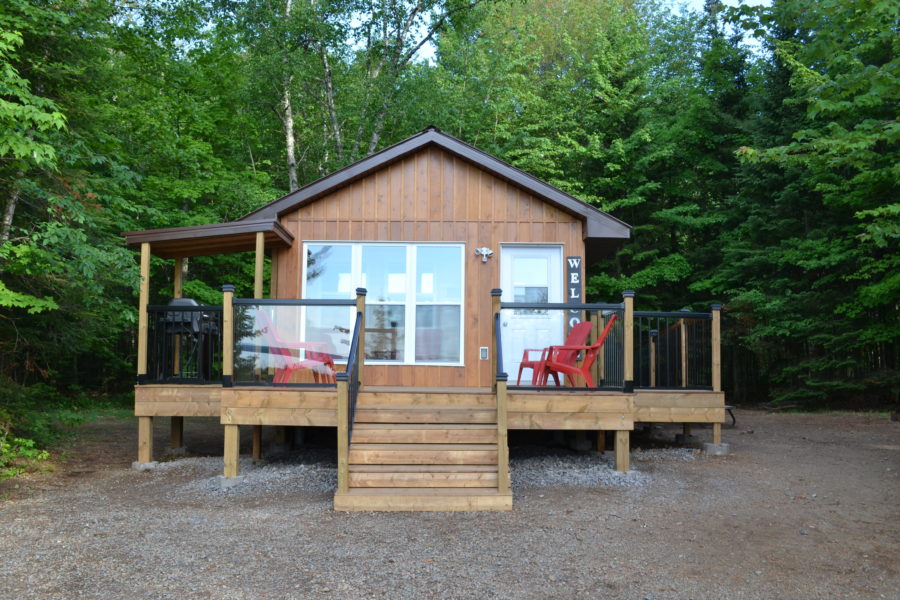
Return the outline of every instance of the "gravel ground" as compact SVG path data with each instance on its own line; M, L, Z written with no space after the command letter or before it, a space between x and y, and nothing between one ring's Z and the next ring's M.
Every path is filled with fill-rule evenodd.
M660 447L677 429L655 429L643 437L634 435L631 473L617 474L611 468L612 452L577 454L536 435L512 435L513 510L507 513L334 513L330 505L336 478L333 442L326 432L310 436L301 450L267 455L266 462L241 461L244 484L224 492L220 487L221 458L202 456L221 449L221 430L213 421L187 420L185 436L193 456L162 462L155 471L137 472L129 468L135 449L135 423L112 420L88 425L55 472L0 485L0 598L148 598L281 599L560 598L661 599L704 598L900 598L900 477L900 424L864 416L767 414L739 411L737 428L724 431L734 453L727 457L707 457L696 450ZM157 445L165 448L165 422L157 421ZM710 431L694 429L702 442Z

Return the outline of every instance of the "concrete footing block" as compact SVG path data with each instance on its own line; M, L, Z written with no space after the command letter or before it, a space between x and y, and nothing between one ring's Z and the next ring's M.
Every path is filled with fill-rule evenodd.
M726 443L717 444L709 443L705 443L703 446L703 451L707 454L713 456L722 456L730 454L730 444Z
M698 442L698 438L694 435L675 434L675 443L679 445L693 445Z
M224 490L231 489L242 484L244 481L244 476L226 477L221 475L218 476L220 488Z
M132 464L132 469L139 471L149 471L155 469L158 465L158 461L145 462L134 461Z
M179 447L172 447L167 449L167 454L175 456L183 456L187 454L187 449L184 445Z

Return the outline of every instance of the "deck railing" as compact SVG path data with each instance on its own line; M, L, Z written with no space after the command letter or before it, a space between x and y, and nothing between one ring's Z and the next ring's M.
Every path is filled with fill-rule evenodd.
M348 360L353 324L353 308L357 302L351 299L307 300L285 299L244 299L234 298L233 303L234 369L233 380L235 385L264 385L286 387L335 386L340 363Z
M501 302L497 328L506 339L495 343L503 343L507 354L506 365L514 365L509 374L517 389L546 389L546 387L532 385L534 369L520 366L527 360L533 366L540 362L543 351L551 346L564 346L569 331L577 322L591 322L590 332L584 346L592 346L599 338L611 319L615 318L605 340L588 371L594 384L592 389L621 390L624 385L625 370L624 351L624 305L600 303L586 304ZM517 318L534 319L545 335L538 337L532 332L516 340L523 350L530 350L528 358L522 355L509 355L513 340L510 326ZM556 389L565 388L585 388L587 382L577 375L574 387L563 377L558 388L551 378L549 383ZM583 359L586 352L579 352L579 359Z
M589 304L499 302L495 318L495 360L499 362L497 372L505 370L501 350L508 354L513 341L520 347L531 349L529 356L506 356L506 364L515 382L514 387L521 390L572 389L616 390L630 392L636 389L683 389L721 390L719 343L720 305L714 305L708 314L688 311L670 312L634 311L634 292L625 291L622 304ZM594 385L578 373L571 380L560 375L560 386L551 378L534 386L531 379L535 369L543 369L541 362L550 346L563 346L568 333L577 322L590 321L593 325L587 339L573 364L582 367L588 348L596 343L612 317L616 317L591 367L585 369ZM515 318L524 319L533 330L521 334L515 324Z
M139 378L139 383L219 384L222 380L222 306L212 306L181 304L153 305L147 307L148 332L147 337L147 372Z
M657 312L635 311L635 386L639 388L671 389L676 388L699 389L712 389L712 313L702 313L684 310L677 312Z

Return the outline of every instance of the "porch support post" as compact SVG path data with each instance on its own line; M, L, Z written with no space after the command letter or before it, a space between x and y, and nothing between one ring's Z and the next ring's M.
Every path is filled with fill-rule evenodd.
M183 257L177 257L174 262L173 279L173 298L183 298ZM180 374L181 358L181 334L175 334L174 339L173 368L173 374L177 376ZM172 448L180 447L181 445L176 446L172 440ZM174 420L172 424L173 430L172 434L174 437Z
M223 332L222 330L223 358L222 373L223 387L233 387L233 354L234 350L233 311L233 301L234 285L227 284L222 286L223 294Z
M254 298L259 299L263 297L264 278L265 238L263 232L257 232L255 242L255 259L254 282ZM262 425L252 425L252 458L256 460L261 459Z
M686 319L682 319L679 321L681 356L681 365L682 387L687 387L689 382L688 379L688 338L687 323ZM681 312L687 312L688 308L682 308Z
M623 361L624 378L623 391L631 394L634 390L634 300L635 292L631 290L627 290L623 292L624 310L624 339L623 350L624 354Z
M153 462L153 417L143 416L138 417L138 458L137 462L146 464Z
M140 273L138 338L137 359L137 381L139 385L145 383L147 374L148 315L147 310L149 298L150 243L144 242L141 246ZM153 459L153 418L148 416L140 416L138 420L138 463L151 463Z
M364 387L365 346L366 312L366 307L365 300L367 292L366 288L356 288L356 310L361 315L357 358L359 388Z
M224 426L224 475L226 478L237 477L239 473L239 450L240 440L239 425L228 424Z
M151 245L145 241L141 246L140 273L139 311L138 334L137 363L137 374L138 384L144 384L147 375L148 315L147 309L149 302L150 251Z
M337 385L337 447L338 469L338 493L345 493L348 491L349 475L348 471L349 461L349 433L348 428L349 406L349 386L346 378L338 378Z
M650 330L649 349L650 385L651 389L656 387L657 377L657 371L656 356L658 332L657 330Z
M617 430L615 436L615 470L619 472L626 472L630 469L629 459L630 461L629 440L630 438L628 430Z
M183 430L184 418L181 416L172 416L170 424L170 447L173 449L179 449L184 446L183 437Z
M264 243L264 232L256 232L255 259L254 282L254 298L263 298L264 260L265 256Z
M493 391L497 392L497 386L496 375L498 372L498 364L497 347L496 343L498 334L497 329L497 322L494 316L500 313L500 307L502 290L496 288L491 290L492 302L492 308L490 317L491 325L491 338L490 342L491 354L491 376Z
M227 284L222 286L223 294L223 329L222 333L223 355L222 378L224 387L233 387L233 301L234 285ZM225 478L237 477L239 473L239 451L240 437L238 425L226 424L224 428L224 474Z
M711 332L712 354L712 386L714 392L722 392L721 369L721 304L714 304L711 306L712 314ZM713 444L721 444L721 423L713 423Z
M496 381L497 393L497 416L498 438L498 492L503 493L508 493L510 489L509 468L508 433L507 422L507 376L505 373L502 377L498 376Z

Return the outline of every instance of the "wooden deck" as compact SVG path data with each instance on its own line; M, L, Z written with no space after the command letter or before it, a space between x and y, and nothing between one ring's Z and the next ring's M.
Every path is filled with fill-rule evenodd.
M488 388L413 388L368 386L359 392L347 461L348 489L335 495L336 510L510 510L513 498L508 489L508 465L504 465L506 441L499 438L497 393ZM725 415L724 393L705 390L637 390L633 393L580 390L522 390L508 389L506 423L509 429L616 431L616 469L628 470L628 434L638 422L724 423ZM304 426L335 427L338 422L338 395L336 387L221 387L213 385L144 385L136 387L135 416L142 417L140 432L146 432L149 417L173 417L173 434L179 442L182 417L218 416L224 426ZM148 448L143 437L138 451L146 461L152 460L152 445ZM233 444L235 427L226 427L226 436ZM234 456L225 462L237 469ZM499 485L505 476L507 485Z

